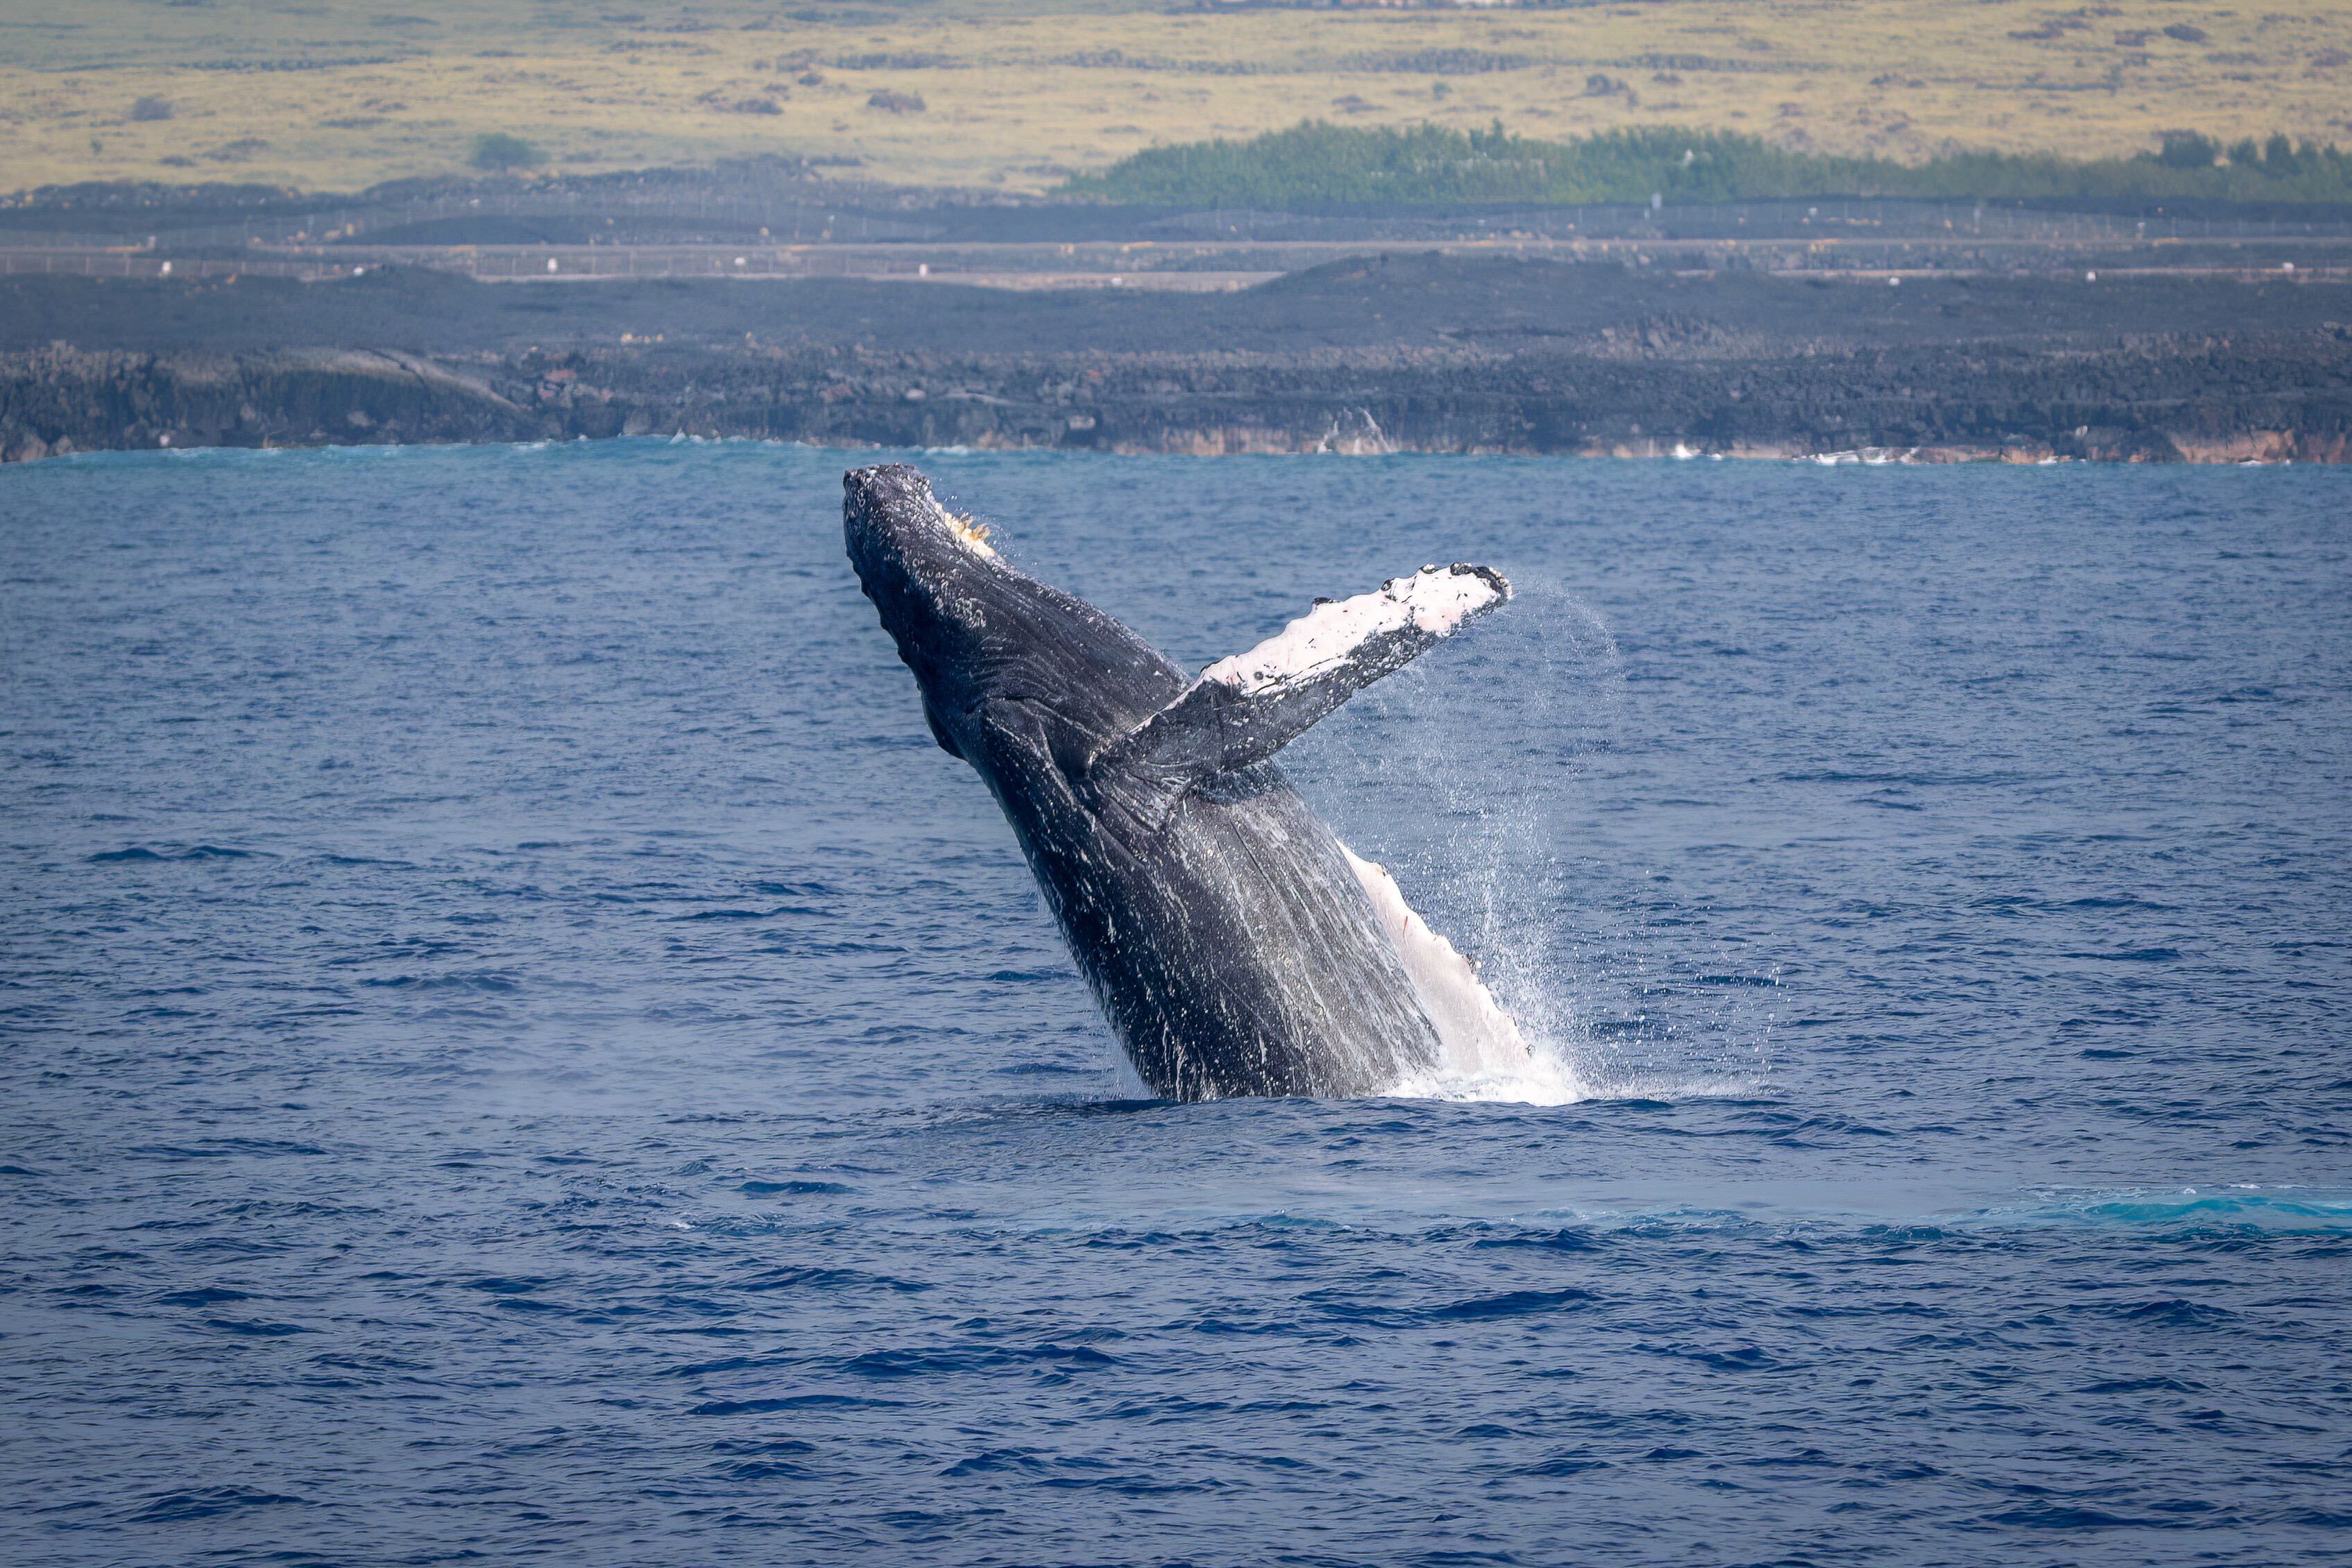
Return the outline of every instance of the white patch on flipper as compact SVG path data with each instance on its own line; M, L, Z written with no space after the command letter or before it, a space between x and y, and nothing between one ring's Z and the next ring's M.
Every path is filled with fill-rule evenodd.
M1488 993L1470 963L1408 906L1395 879L1381 866L1360 858L1342 843L1341 847L1394 946L1423 1010L1438 1035L1448 1071L1469 1079L1519 1079L1528 1075L1535 1066L1533 1054L1515 1023Z
M1290 622L1282 632L1245 652L1215 662L1202 671L1201 679L1220 682L1254 695L1306 679L1345 660L1369 637L1412 626L1436 638L1450 635L1473 615L1507 599L1510 592L1486 574L1467 568L1430 566L1412 575L1391 579L1379 589L1344 601L1318 604L1306 616Z

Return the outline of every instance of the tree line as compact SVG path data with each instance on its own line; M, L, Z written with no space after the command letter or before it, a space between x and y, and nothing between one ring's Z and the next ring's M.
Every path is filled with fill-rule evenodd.
M1361 128L1311 121L1244 141L1217 140L1147 148L1097 174L1075 175L1062 188L1070 198L1133 204L1276 207L1324 204L1568 203L1670 202L1686 204L1816 196L1874 196L1928 199L2186 199L2257 202L2352 202L2352 153L2279 135L2226 144L2195 132L2166 132L2157 147L2128 157L2079 160L2052 154L1955 151L1916 163L1793 151L1743 133L1656 127L1624 128L1564 142L1519 136L1502 129L1464 131L1433 125Z

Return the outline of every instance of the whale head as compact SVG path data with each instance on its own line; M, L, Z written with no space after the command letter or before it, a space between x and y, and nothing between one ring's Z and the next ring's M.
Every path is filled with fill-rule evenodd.
M844 522L846 548L863 587L917 680L934 737L950 752L983 766L991 725L1041 729L1057 763L1078 768L1105 734L1127 728L1167 700L1173 668L1094 606L1027 576L1007 563L989 543L985 528L938 502L924 474L907 465L883 464L845 473Z

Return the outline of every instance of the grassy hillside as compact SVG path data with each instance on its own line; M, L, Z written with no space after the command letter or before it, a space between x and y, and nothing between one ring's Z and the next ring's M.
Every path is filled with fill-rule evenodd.
M2352 202L2352 154L2278 136L2224 146L2203 135L2173 132L2156 148L2126 159L2073 160L2048 154L1947 153L1916 163L1792 151L1746 134L1664 127L1620 130L1564 142L1433 126L1364 129L1310 122L1245 141L1213 141L1146 150L1066 186L1073 196L1108 201L1272 207L1320 203L1644 202L1656 195L1679 204L1821 195L2005 198L2081 197Z
M583 172L772 152L852 161L868 177L1040 190L1156 144L1250 137L1313 117L1356 127L1432 124L1463 133L1497 120L1547 142L1662 124L1741 134L1791 151L1914 164L1948 147L2126 158L2167 129L2192 125L2228 141L2277 132L2321 142L2352 132L2352 8L2339 0L2265 0L2263 8L2221 9L2200 0L2127 0L2072 7L2049 0L1786 0L1771 5L1690 0L1552 9L1145 9L1115 0L934 0L923 5L755 0L13 0L0 10L0 183L14 187L89 179L258 180L333 190L460 168L485 134L518 137L538 164Z

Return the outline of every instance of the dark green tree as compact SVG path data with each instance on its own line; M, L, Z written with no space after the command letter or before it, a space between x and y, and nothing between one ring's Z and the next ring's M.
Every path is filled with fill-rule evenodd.
M2198 132L2175 130L2161 132L2158 161L2169 168L2192 169L2212 166L2221 150L2215 141Z
M540 151L534 144L518 136L502 132L488 132L475 137L468 161L476 168L496 171L531 166L540 162Z

